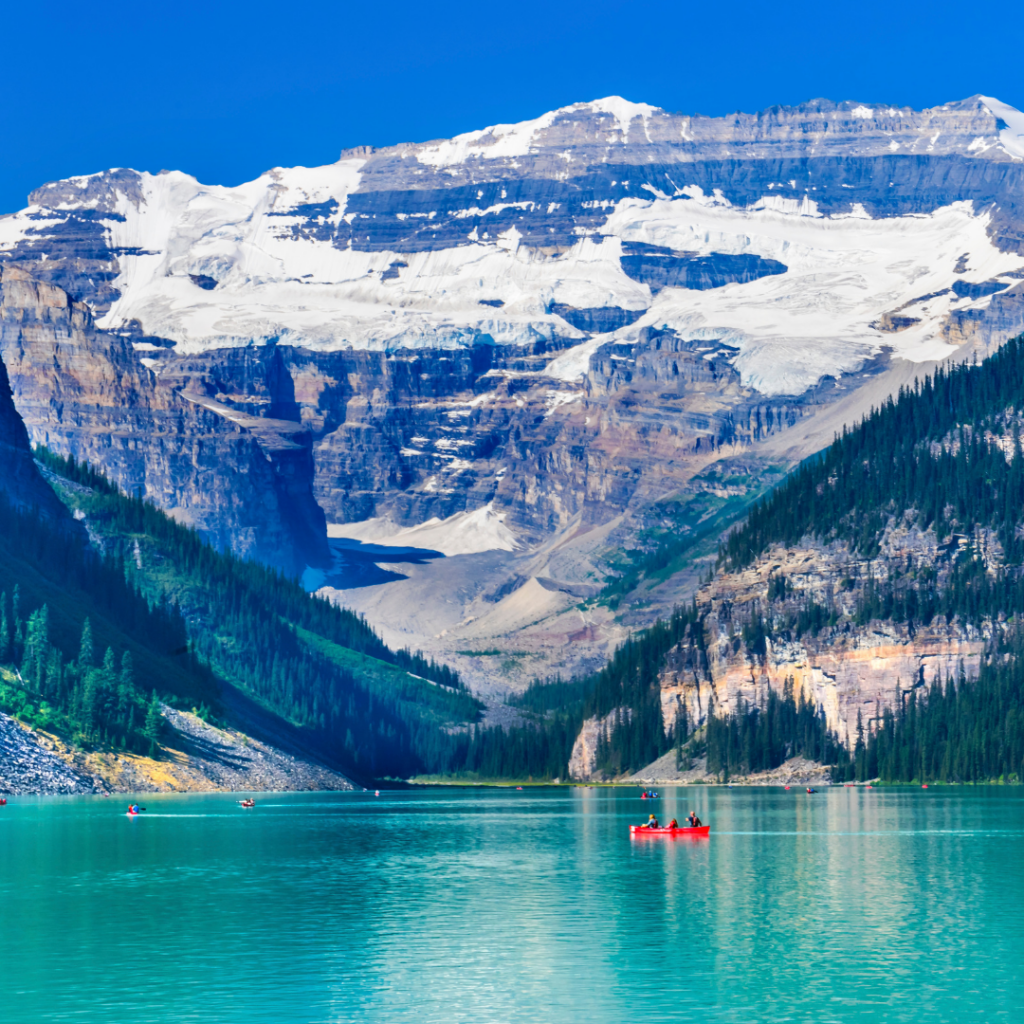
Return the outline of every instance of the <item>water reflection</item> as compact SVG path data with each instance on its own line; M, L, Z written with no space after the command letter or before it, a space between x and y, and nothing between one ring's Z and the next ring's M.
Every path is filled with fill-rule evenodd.
M1024 949L1024 885L1017 865L1024 832L1024 801L1015 789L790 791L695 787L665 791L654 807L663 821L694 811L713 828L709 840L652 836L630 841L628 825L642 823L651 807L632 790L436 790L412 793L273 796L244 814L225 796L147 798L148 814L129 822L112 800L17 800L0 814L0 955L10 984L1 992L2 1019L16 1021L268 1021L554 1022L673 1021L696 1011L707 1021L915 1021L1015 1017L1024 995L1015 967Z

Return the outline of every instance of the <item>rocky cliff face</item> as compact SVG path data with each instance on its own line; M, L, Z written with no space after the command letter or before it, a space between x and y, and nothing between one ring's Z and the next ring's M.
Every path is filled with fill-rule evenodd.
M564 531L621 521L612 542L626 542L660 499L686 493L696 475L721 459L743 457L745 479L792 462L821 442L807 423L881 398L894 368L923 366L973 346L984 352L1024 326L1024 115L992 98L974 97L924 111L823 101L723 118L690 117L614 98L565 107L523 124L494 126L453 139L346 153L329 168L278 168L236 189L205 186L179 171L157 175L119 170L51 183L33 192L28 209L0 220L0 260L5 264L3 348L31 436L99 464L125 487L143 492L223 545L294 568L325 561L324 525L382 516L403 527L489 505L530 545Z
M787 428L822 401L816 393L796 399L770 399L743 385L729 361L729 347L681 342L674 334L646 329L635 346L607 345L596 351L585 380L554 386L541 372L551 353L515 345L429 353L415 351L318 353L281 345L167 357L156 366L160 383L217 406L236 417L282 417L302 423L310 433L316 469L316 497L332 522L344 523L384 515L400 523L417 523L495 502L521 534L536 539L564 527L577 515L600 521L682 484L709 461Z
M18 507L35 510L54 521L62 522L70 528L71 524L67 511L42 477L33 460L27 430L15 407L6 368L0 360L0 489L8 501Z
M60 287L31 279L19 266L0 267L0 351L13 387L15 402L33 440L102 468L124 490L150 499L218 544L293 572L326 559L323 514L312 499L312 457L308 434L299 424L238 416L201 396L161 385L124 339L95 329L87 306L70 299Z
M611 733L619 722L631 716L631 708L616 708L606 715L585 720L571 752L568 764L568 774L570 778L582 781L590 780L599 777L598 764L599 746L603 737Z
M771 688L781 695L787 683L824 711L829 725L843 742L853 745L858 724L869 730L882 710L895 707L912 690L964 673L975 676L990 632L938 617L929 624L902 624L885 620L859 621L858 610L866 585L885 578L891 566L911 559L932 567L941 586L958 548L939 548L933 533L891 523L878 558L866 559L852 555L845 543L772 549L743 572L721 574L697 594L707 613L700 630L671 651L661 677L662 711L669 726L684 708L691 724L702 724L709 714L735 713L740 699L748 706L761 703ZM810 606L819 610L816 622L808 612ZM999 556L989 540L994 566ZM976 538L985 550L985 537Z

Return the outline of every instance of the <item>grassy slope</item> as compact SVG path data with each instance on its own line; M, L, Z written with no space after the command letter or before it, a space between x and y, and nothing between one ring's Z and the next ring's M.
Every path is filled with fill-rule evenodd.
M695 493L666 498L656 503L650 511L655 524L636 536L637 547L611 552L608 558L608 567L613 576L596 599L614 609L625 596L632 594L634 599L678 573L703 561L711 562L717 554L720 537L745 516L752 505L765 495L784 476L786 467L778 464L725 467L716 463L694 478Z

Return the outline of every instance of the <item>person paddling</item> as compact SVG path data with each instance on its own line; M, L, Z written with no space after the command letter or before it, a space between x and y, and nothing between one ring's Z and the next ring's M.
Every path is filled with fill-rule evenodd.
M701 820L697 816L695 812L691 810L687 820L688 820L690 827L694 828L698 828L702 826Z
M660 828L658 821L654 814L650 814L648 822L645 827L651 829L656 829Z

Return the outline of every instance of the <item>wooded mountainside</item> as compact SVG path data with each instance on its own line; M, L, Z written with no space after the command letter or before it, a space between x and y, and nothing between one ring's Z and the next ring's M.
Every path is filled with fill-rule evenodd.
M878 559L886 530L898 521L935 536L938 558L889 561L884 575L845 582L859 593L855 614L806 598L782 610L788 587L784 576L771 579L767 602L743 624L741 639L753 664L765 654L766 640L797 640L886 620L917 626L937 619L987 628L992 638L977 681L960 674L896 699L892 708L878 709L872 730L861 726L852 751L842 746L826 727L822 710L805 704L801 693L771 694L764 706L742 706L730 718L712 716L696 738L686 720L663 723L657 681L667 652L681 640L700 648L705 610L695 605L629 640L603 671L562 690L567 699L536 728L477 736L468 748L467 767L483 773L563 775L577 730L585 718L622 708L599 747L598 766L611 774L637 770L677 745L681 757L706 753L709 769L724 776L774 767L797 753L833 764L834 779L882 777L885 781L1024 779L1024 677L1019 622L1024 610L1024 459L1021 436L1024 419L1024 338L1015 339L982 363L943 368L883 404L759 501L720 547L719 572L739 571L775 545L792 546L808 539L843 543L867 560ZM524 697L525 706L544 704L540 688Z
M151 749L161 729L152 712L153 696L218 717L230 703L225 686L234 687L300 729L303 739L357 778L404 776L426 769L448 744L447 729L476 721L480 707L451 670L410 651L391 651L361 618L307 593L295 582L266 567L220 553L147 502L124 495L93 470L39 448L35 454L59 496L87 527L99 552L88 548L80 535L5 503L0 510L0 664L7 664L0 704L29 722L62 731L81 743L141 751Z

